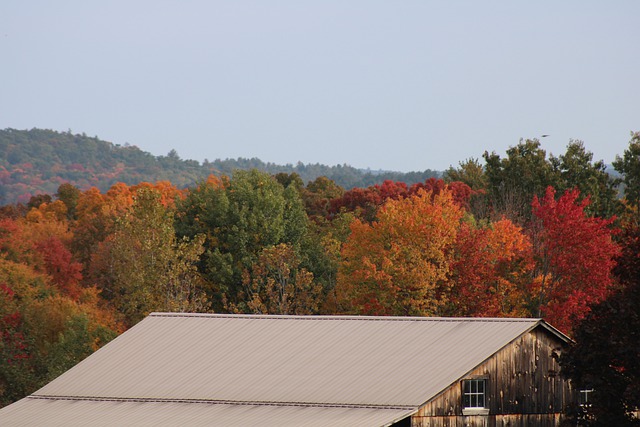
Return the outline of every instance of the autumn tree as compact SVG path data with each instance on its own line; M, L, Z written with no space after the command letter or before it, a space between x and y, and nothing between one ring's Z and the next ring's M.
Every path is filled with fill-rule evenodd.
M360 314L391 315L441 315L449 300L449 284L448 280L453 259L449 248L456 238L457 231L464 211L453 202L452 194L445 190L436 195L420 189L414 196L396 200L390 198L378 214L380 220L370 223L356 219L351 223L351 233L342 250L342 261L340 266L336 291L339 301L346 310Z
M19 399L29 393L37 383L35 372L31 364L27 338L23 331L23 316L19 309L14 292L7 284L1 282L0 287L0 407Z
M309 218L315 220L316 222L329 217L331 206L331 200L341 198L345 190L333 181L323 176L313 181L309 182L302 192L302 196L307 214Z
M531 243L521 228L505 218L496 222L475 224L470 222L461 223L454 246L455 260L452 264L452 277L454 298L450 305L451 315L459 316L510 317L519 317L528 315L526 307L526 293L532 267Z
M556 201L554 188L549 187L541 200L535 197L532 205L534 221L529 230L532 237L535 261L534 280L532 286L532 310L534 315L545 317L553 325L566 332L571 331L572 325L587 314L589 304L603 300L610 292L614 284L611 274L619 249L612 239L611 220L586 216L585 210L589 203L589 199L578 201L579 194L577 190L566 192Z
M117 309L125 317L127 325L133 325L152 311L202 311L207 309L208 305L202 292L200 278L195 266L203 249L204 236L196 236L192 239L176 240L173 224L173 213L162 206L160 194L149 188L140 188L136 193L132 207L121 217L117 219L114 233L102 244L94 262L93 276L101 286L103 296L111 301Z
M576 327L574 336L575 344L562 354L560 360L563 375L571 379L576 388L593 390L589 408L574 407L572 412L568 414L571 421L577 424L596 426L637 426L640 422L632 413L640 408L640 228L635 224L630 224L624 230L620 239L622 250L617 259L618 263L614 271L623 288L592 307L589 314ZM585 408L590 416L585 416Z
M430 192L434 196L446 189L451 193L455 202L464 207L468 207L468 202L472 192L471 188L466 184L459 182L453 182L447 185L442 179L430 178L422 182L416 183L409 187L404 182L396 182L388 180L379 185L378 184L365 188L355 188L345 192L341 197L331 201L330 213L334 215L343 211L352 212L369 222L376 220L378 209L389 199L396 200L404 198L422 191Z
M106 205L106 198L97 188L93 187L79 194L75 212L77 220L74 222L73 231L72 251L85 268L89 268L92 257L98 247L99 243L105 240L107 236L113 232L113 219Z
M288 244L282 243L275 246L264 248L259 255L257 260L250 269L245 270L242 281L243 291L246 295L240 304L233 306L234 311L247 311L258 314L292 314L296 315L317 314L322 298L322 286L314 282L313 274L300 266L300 261L293 248Z
M50 276L35 271L28 265L7 260L0 256L0 406L10 403L31 393L71 367L116 336L121 329L112 313L100 306L97 289L85 288L76 300L69 298L52 285Z

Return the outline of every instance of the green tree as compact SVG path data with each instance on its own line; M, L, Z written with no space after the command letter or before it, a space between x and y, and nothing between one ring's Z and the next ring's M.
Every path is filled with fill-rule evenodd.
M485 173L484 168L476 158L471 158L459 163L459 167L457 168L450 167L444 174L443 178L447 183L456 182L462 182L468 185L473 191L486 190L488 185L487 181L487 177Z
M59 186L57 192L55 196L64 203L67 208L67 215L68 219L75 219L76 209L80 197L81 191L76 187L69 183L64 183Z
M295 180L285 189L274 177L256 170L246 171L236 171L232 179L224 179L220 182L203 183L190 191L184 201L178 203L178 213L176 217L176 229L179 235L190 236L200 233L206 234L205 251L200 267L210 285L209 292L217 310L224 310L225 304L237 306L243 301L244 295L242 288L243 273L254 265L263 249L283 243L291 245L304 267L308 266L309 258L304 253L307 247L308 222Z
M606 171L606 166L602 160L593 162L593 154L586 150L582 141L572 141L568 144L566 152L558 157L551 156L550 161L553 167L560 177L557 189L560 193L577 188L582 196L590 198L590 203L586 210L588 214L601 217L610 217L620 212L621 206L617 196L617 183Z
M488 183L488 191L491 204L494 210L515 222L521 224L530 218L531 212L530 204L534 196L542 197L548 186L556 187L558 183L558 177L551 164L546 158L546 151L542 149L538 139L531 140L520 140L519 144L508 149L506 158L501 158L498 154L485 152L483 156L486 162L485 170Z
M627 203L632 207L637 209L640 205L640 132L635 132L631 134L629 146L625 151L622 157L618 156L613 163L614 169L623 175L624 192Z
M136 194L133 205L125 215L117 219L114 233L102 244L96 265L97 276L101 278L102 294L113 302L116 308L124 317L128 325L133 325L152 311L207 311L208 304L201 289L202 285L200 276L197 271L196 264L203 251L204 236L197 235L191 240L187 239L177 240L173 225L173 213L161 205L159 193L149 188L140 188Z

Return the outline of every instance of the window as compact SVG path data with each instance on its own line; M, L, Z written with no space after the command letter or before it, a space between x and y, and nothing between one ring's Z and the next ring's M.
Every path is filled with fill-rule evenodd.
M463 381L463 408L486 408L486 379L469 379Z
M578 397L579 405L584 408L587 408L591 406L593 389L580 389L579 392Z

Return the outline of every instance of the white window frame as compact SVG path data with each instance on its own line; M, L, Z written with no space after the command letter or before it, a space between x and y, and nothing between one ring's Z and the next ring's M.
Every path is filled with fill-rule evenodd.
M487 378L467 378L462 380L461 385L461 393L462 401L461 403L463 415L467 416L478 415L489 415L489 409L487 406ZM467 400L469 404L467 407Z

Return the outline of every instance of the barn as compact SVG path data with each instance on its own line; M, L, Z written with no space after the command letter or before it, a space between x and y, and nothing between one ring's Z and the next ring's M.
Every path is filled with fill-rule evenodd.
M542 320L513 318L456 318L250 315L154 313L37 392L0 410L0 425L39 426L110 426L114 425L183 426L490 426L558 426L563 408L575 398L569 383L559 375L559 367L554 357L570 341L566 336Z

